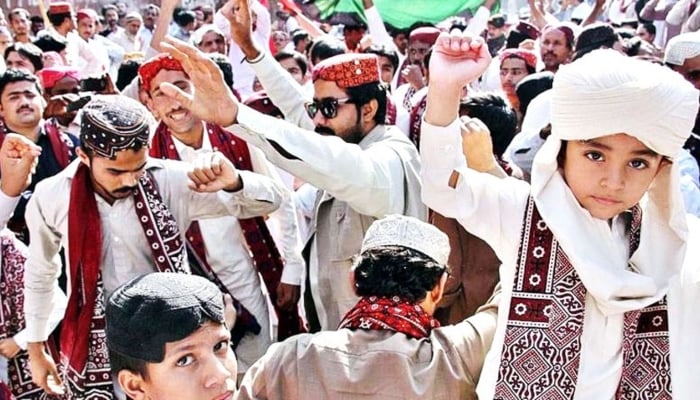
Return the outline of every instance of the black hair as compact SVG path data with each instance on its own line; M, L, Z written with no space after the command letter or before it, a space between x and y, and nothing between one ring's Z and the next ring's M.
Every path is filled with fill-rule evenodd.
M554 75L551 71L542 71L544 72L535 73L527 76L520 81L516 86L515 90L519 103L519 110L523 116L525 115L530 102L540 94L552 88Z
M309 39L309 33L302 29L298 29L293 31L291 35L291 39L295 47L299 44L300 41L307 39Z
M7 69L0 77L0 97L7 85L11 83L22 82L30 82L34 83L37 90L40 95L43 93L39 80L37 76L28 72L24 70L12 69Z
M605 23L598 23L586 26L581 32L577 38L574 53L573 60L576 60L596 49L607 48L612 48L615 43L621 40L620 36L612 26L612 25Z
M72 14L69 12L67 13L47 13L47 16L50 23L55 27L57 27L61 25L67 19L68 19L72 18Z
M40 48L33 44L29 43L16 42L6 48L3 56L6 62L8 57L11 52L17 52L21 56L29 60L33 66L36 72L43 69L43 52Z
M308 66L306 58L300 53L295 51L288 51L282 50L277 53L274 57L277 62L280 62L287 59L294 59L301 71L302 75L307 74Z
M51 33L46 32L34 40L33 44L39 48L44 52L49 52L51 51L59 53L66 49L68 43L66 39L59 35Z
M396 51L388 48L388 47L381 45L371 45L364 50L364 53L374 54L378 56L386 57L391 63L395 73L399 66L399 60L398 55Z
M226 84L229 89L232 89L234 84L234 75L231 63L228 57L218 53L210 53L206 55L213 61L214 61L221 71L223 75Z
M408 38L410 34L410 28L408 29L405 28L403 29L398 28L388 23L385 23L385 27L387 31L392 38L394 38L399 35L402 34L408 39Z
M517 128L517 116L515 110L511 107L503 96L493 93L479 93L468 97L460 102L460 115L467 115L480 120L488 127L493 144L493 153L500 157L503 154L515 135Z
M144 360L138 359L124 355L117 351L109 349L109 358L111 370L113 374L118 374L119 371L126 370L139 375L144 379L148 379L147 368L147 362Z
M189 10L179 9L181 10L176 10L173 14L173 19L180 27L184 27L196 21L196 17L195 13Z
M315 65L322 61L331 57L345 53L345 48L343 43L332 37L327 36L323 36L316 39L310 44L309 50L309 58L314 66Z
M410 302L417 302L425 298L427 292L431 291L437 285L446 269L445 265L441 265L423 253L403 246L384 246L379 248L368 249L361 253L353 266L355 293L359 296L376 296L389 298L397 296Z
M112 10L118 13L118 8L113 4L106 4L108 5L104 5L101 9L101 13L103 17L106 16L107 11Z
M136 59L130 59L123 61L120 65L118 69L117 80L115 84L118 90L122 91L125 87L129 85L138 75L138 70L140 66L145 60L141 58Z
M355 105L359 112L361 107L373 100L377 100L378 106L374 119L377 124L385 124L387 105L387 86L377 81L364 84L354 87L348 87L346 91L349 97Z
M644 28L650 35L655 36L656 34L656 27L653 22L644 22L642 25Z
M35 15L30 17L30 21L33 23L41 22L43 23L44 21L42 17L40 16Z

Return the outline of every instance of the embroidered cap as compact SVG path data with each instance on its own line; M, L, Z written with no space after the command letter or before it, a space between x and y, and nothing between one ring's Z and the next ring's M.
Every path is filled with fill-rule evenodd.
M448 236L436 227L413 217L398 215L390 215L376 221L370 226L365 235L361 248L361 253L369 249L387 246L400 246L412 249L420 252L431 258L441 265L446 266L450 252L450 248Z
M683 65L686 59L693 58L700 55L700 32L689 32L674 37L667 42L664 58L664 63L680 66Z
M429 44L430 46L434 45L441 32L438 28L432 27L420 27L411 31L409 35L409 42L413 42L415 41Z
M94 21L98 21L98 16L96 12L92 9L86 8L79 10L76 15L78 21L88 18Z
M502 51L499 56L499 60L502 64L505 59L514 57L523 60L529 66L535 70L537 63L537 56L534 52L524 49L520 49L510 48Z
M207 322L225 323L223 297L216 285L202 277L186 274L155 272L135 278L117 289L109 298L106 308L106 329L107 343L110 350L135 359L156 363L164 360L166 343L182 340L194 332Z
M336 82L337 85L342 88L355 87L365 84L380 81L379 73L378 60L377 56L373 54L362 54L346 53L329 58L316 65L312 74L312 79L314 82L319 79Z
M149 128L147 120L148 110L140 103L128 97L119 95L96 95L82 109L82 115L80 137L82 144L88 147L101 157L110 158L115 157L115 152L135 147L147 146L149 135Z
M48 10L48 14L56 15L59 14L67 14L72 13L73 9L71 3L63 1L54 2L50 3Z
M284 118L284 115L281 111L271 100L267 94L263 91L259 91L254 93L249 97L245 100L244 104L252 108L257 111L270 116Z

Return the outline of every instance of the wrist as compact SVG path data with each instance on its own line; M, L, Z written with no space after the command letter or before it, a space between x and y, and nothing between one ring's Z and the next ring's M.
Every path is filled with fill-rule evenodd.
M224 187L223 190L231 193L240 191L243 187L243 183L240 174L236 174L236 178L234 182Z
M44 342L31 342L27 343L27 351L30 356L35 355L43 354L44 350Z
M262 53L251 41L243 46L241 48L245 56L246 61L250 63L254 63L258 62L262 55Z
M7 196L12 198L17 197L21 194L22 190L22 189L12 187L8 188L7 186L0 183L0 191Z

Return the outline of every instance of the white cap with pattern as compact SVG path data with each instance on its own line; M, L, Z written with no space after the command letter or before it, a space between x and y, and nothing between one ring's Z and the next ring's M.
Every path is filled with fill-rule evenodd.
M664 63L680 66L684 63L686 59L692 58L700 55L700 32L689 32L673 37L667 44L664 57Z
M450 248L448 236L436 227L413 217L398 215L390 215L374 222L367 231L362 244L361 251L386 246L400 246L412 249L420 252L431 258L441 265L446 266L450 252Z

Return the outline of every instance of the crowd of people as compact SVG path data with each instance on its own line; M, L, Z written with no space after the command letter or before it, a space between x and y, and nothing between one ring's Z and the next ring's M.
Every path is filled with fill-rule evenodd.
M507 5L486 0L468 14L402 28L385 24L379 7L366 0L355 20L339 26L316 22L291 0L274 9L262 0L235 0L185 9L175 0L131 10L122 2L77 11L69 1L48 2L45 16L17 8L0 15L0 276L0 400L9 399L503 399L694 399L694 363L700 356L700 315L693 309L700 301L700 237L700 11L691 0L563 0L556 4L533 0L519 13L500 13Z

